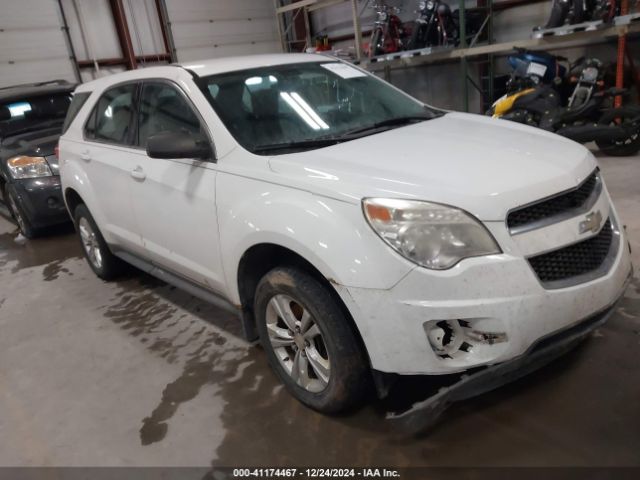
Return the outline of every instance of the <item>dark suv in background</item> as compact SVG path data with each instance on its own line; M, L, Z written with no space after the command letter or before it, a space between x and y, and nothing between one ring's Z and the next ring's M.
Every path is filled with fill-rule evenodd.
M53 81L40 83L0 88L0 198L9 209L24 236L31 238L43 228L70 221L63 202L55 150L59 137L63 131L65 118L71 102L74 85L65 81Z

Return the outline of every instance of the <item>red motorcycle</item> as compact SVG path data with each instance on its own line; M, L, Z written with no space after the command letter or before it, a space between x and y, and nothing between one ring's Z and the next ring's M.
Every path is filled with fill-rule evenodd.
M376 19L372 33L368 49L368 54L369 58L380 55L397 52L404 49L404 44L403 39L405 34L402 22L398 16L400 8L390 6L383 2L374 2L372 8L376 9Z

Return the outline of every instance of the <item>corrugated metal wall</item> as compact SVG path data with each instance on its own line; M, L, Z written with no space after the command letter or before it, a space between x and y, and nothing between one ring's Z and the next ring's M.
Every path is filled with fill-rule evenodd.
M274 52L280 51L272 0L166 0L167 13L176 48L175 54L179 62L224 56ZM57 79L77 80L63 26L63 18L57 0L0 0L0 86ZM111 10L108 0L60 0L69 28L69 35L78 60L87 63L81 70L81 79L85 81L124 70L125 66L112 64L123 56ZM135 55L146 59L137 61L139 68L155 64L153 56L167 53L155 0L122 0ZM105 65L100 66L98 60L112 60Z
M74 72L61 24L57 2L52 0L0 0L0 86L54 79L74 79Z
M198 59L254 53L266 53L280 51L280 46L276 30L276 23L273 2L269 0L166 0L167 8L179 61L189 61Z

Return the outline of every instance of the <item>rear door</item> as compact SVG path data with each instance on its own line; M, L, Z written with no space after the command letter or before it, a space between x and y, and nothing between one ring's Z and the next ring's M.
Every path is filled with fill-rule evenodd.
M105 91L96 103L84 127L84 143L69 143L70 154L77 158L91 183L90 188L97 204L94 213L100 228L108 243L124 247L128 250L140 252L141 240L131 203L131 173L137 153L133 143L135 131L134 125L137 96L140 85L137 81L113 87Z
M216 166L215 162L190 159L156 159L148 157L145 152L148 138L158 133L170 131L183 131L211 142L211 137L199 113L180 87L173 82L162 80L144 81L140 96L138 118L137 145L141 148L137 153L134 167L138 173L138 178L132 181L132 203L147 253L153 261L167 269L203 286L220 293L224 292L224 282L219 251L218 227L215 202Z

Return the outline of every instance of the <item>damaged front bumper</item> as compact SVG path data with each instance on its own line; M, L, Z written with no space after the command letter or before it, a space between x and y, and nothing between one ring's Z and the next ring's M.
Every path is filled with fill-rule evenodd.
M435 394L413 405L410 409L400 413L388 413L387 419L405 431L416 433L427 429L434 424L445 410L454 403L480 395L523 377L544 366L573 349L593 331L604 324L615 310L621 296L608 308L571 327L543 338L538 341L524 354L512 360L479 369L472 373L462 374L457 382L447 387L443 387ZM632 276L630 272L625 288Z

